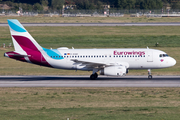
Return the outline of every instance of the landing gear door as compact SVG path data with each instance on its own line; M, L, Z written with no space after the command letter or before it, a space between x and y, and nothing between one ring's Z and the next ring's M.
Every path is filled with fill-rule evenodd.
M149 51L148 50L147 58L147 62L153 62L153 52Z

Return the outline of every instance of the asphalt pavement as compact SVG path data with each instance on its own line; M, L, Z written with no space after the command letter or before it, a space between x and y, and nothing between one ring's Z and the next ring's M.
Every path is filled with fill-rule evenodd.
M0 76L0 87L180 87L180 76L153 76L153 79L148 79L147 76L129 76L117 77L99 76L97 80L91 80L90 81L89 76Z

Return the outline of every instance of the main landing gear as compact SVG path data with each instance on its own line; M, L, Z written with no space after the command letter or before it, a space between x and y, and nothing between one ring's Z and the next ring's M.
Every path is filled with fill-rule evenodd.
M95 73L91 75L90 74L90 79L93 80L97 79L98 75L99 74Z
M148 79L152 79L151 69L148 69Z
M90 79L93 80L97 79L98 75L98 73L97 75L98 70L99 69L95 68L94 67L92 75L90 75Z

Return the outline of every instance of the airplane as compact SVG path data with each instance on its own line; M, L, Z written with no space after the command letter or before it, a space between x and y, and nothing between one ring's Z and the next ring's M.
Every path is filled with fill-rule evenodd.
M48 67L60 69L74 70L91 71L90 79L94 80L98 78L97 71L101 75L114 76L124 76L128 73L129 69L148 69L148 79L152 79L151 69L157 69L170 67L176 65L176 60L168 55L164 52L160 50L152 49L146 48L148 49L140 48L133 48L121 49L117 48L107 49L69 49L66 47L62 47L55 49L47 49L40 46L35 40L22 25L18 20L14 19L7 19L12 39L14 45L15 51L8 52L4 53L4 56L10 58L25 62Z

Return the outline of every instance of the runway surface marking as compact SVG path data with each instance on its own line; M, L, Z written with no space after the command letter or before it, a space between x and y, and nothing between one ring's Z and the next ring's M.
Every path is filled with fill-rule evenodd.
M129 76L117 77L113 77L99 76L97 80L91 80L90 81L89 76L0 76L0 87L180 87L180 76L153 76L153 79L148 79L147 76Z

